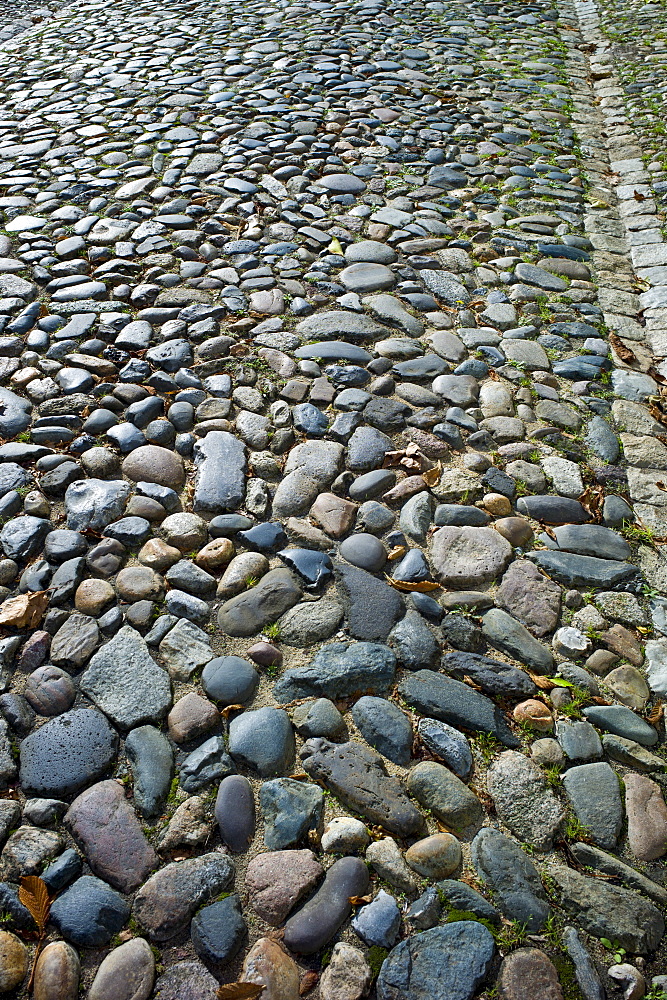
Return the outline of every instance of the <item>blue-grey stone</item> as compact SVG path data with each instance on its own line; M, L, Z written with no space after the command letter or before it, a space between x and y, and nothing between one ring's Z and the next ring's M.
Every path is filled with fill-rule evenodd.
M294 736L289 717L284 710L269 707L265 707L252 711L247 711L237 716L231 721L229 729L229 751L233 759L237 760L244 765L256 769L263 778L284 772L294 758L295 747Z
M190 930L192 943L195 951L202 959L214 963L227 963L237 954L247 934L247 927L243 918L239 897L234 893L225 898L202 908L193 918Z
M265 824L264 835L264 845L269 850L281 850L297 844L306 836L309 830L317 830L322 821L324 805L323 792L319 787L287 778L278 778L263 783L260 790L260 804Z
M76 881L52 903L50 913L51 919L63 937L77 947L98 948L107 944L114 935L118 933L129 918L130 908L122 896L100 879L90 876L83 876Z
M418 729L419 738L428 751L436 756L458 777L466 782L472 774L473 766L473 759L470 745L465 735L443 721L424 717L419 720Z
M308 666L287 669L274 687L273 696L279 702L287 702L311 696L319 696L335 699L369 691L387 691L393 683L396 667L396 657L386 646L368 642L346 643L325 644L318 652Z
M372 901L363 907L356 913L351 922L353 930L369 947L375 946L387 949L391 948L396 942L400 928L401 916L395 899L382 888Z
M373 747L394 763L405 764L411 759L413 735L410 720L396 705L383 698L371 696L364 696L357 701L351 710L352 718L365 740Z
M583 709L583 714L592 724L601 729L645 746L654 746L660 741L656 729L626 706L612 705L610 706L594 706Z
M486 927L476 921L457 921L409 937L394 948L383 964L377 982L377 1000L471 1000L479 985L484 981L491 966L495 950L494 939Z
M231 757L227 754L224 737L214 736L202 744L185 759L179 769L179 782L183 790L191 794L195 793L214 781L221 780L226 776L234 773L236 769Z
M510 730L500 710L491 700L468 685L429 670L420 670L404 677L399 686L400 693L407 703L425 715L474 732L485 732L495 736L506 746L513 748L519 745L519 741Z
M492 827L486 827L477 834L472 844L472 860L480 879L488 885L495 895L499 908L507 917L520 923L525 923L530 932L539 932L544 926L549 915L550 909L540 876L535 867L516 842Z

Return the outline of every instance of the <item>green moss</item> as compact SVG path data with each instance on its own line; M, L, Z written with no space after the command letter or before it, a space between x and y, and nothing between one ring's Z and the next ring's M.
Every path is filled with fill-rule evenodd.
M370 947L368 954L368 959L374 980L379 973L383 963L387 957L388 953L388 950L376 945Z
M574 966L572 962L562 954L550 955L551 960L557 970L560 984L563 990L564 1000L585 1000L577 981Z

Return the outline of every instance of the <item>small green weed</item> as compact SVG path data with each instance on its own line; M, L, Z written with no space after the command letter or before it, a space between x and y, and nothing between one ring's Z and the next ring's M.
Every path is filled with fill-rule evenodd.
M600 942L604 947L613 952L614 963L619 964L623 962L627 952L620 944L618 941L611 942L608 938L599 938Z

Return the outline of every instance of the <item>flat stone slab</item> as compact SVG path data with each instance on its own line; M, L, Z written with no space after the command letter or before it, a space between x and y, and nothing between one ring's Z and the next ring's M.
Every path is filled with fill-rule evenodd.
M377 982L378 1000L424 1000L428 997L434 1000L470 1000L486 976L491 964L495 949L493 937L487 928L475 921L458 921L423 931L404 940L392 950L383 964Z
M445 587L453 589L475 589L483 584L491 582L498 578L505 569L512 556L512 548L509 542L495 530L488 528L445 526L436 531L429 542L429 557L435 577Z
M602 880L584 876L572 869L553 864L548 870L560 890L561 904L583 928L586 932L598 938L604 937L617 943L631 953L645 954L656 949L665 931L665 923L661 912L652 904L634 892Z
M367 819L400 836L415 835L422 830L424 822L422 814L412 803L398 779L387 774L382 758L379 754L356 743L334 744L319 737L306 742L302 752L304 768L311 777L321 781L349 808L355 810Z
M393 683L396 667L396 658L393 652L382 644L366 642L351 643L331 643L322 647L309 665L286 670L273 689L274 698L281 703L311 696L318 696L335 699L370 691L374 693L388 690Z
M204 516L211 517L221 513L236 511L243 503L245 492L246 449L243 443L231 433L224 431L210 431L205 437L196 443L194 451L194 460L196 468L195 488L193 509Z
M171 685L168 673L153 660L145 642L139 633L129 626L125 626L94 655L81 679L81 688L121 729L130 729L143 723L154 723L165 715L172 703Z
M488 698L466 684L441 675L430 670L419 670L404 677L399 686L400 693L407 703L425 715L447 723L453 726L493 735L511 749L520 743L511 731L500 709Z

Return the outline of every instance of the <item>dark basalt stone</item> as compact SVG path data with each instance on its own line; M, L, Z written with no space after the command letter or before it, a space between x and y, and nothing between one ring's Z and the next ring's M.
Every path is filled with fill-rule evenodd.
M495 736L506 746L513 748L519 746L519 741L510 730L501 712L490 699L464 683L445 677L430 670L421 670L404 677L399 687L402 697L423 714L474 732L485 732Z
M395 778L387 774L380 755L356 743L334 744L319 737L306 742L301 754L304 768L313 778L322 782L347 806L371 821L400 836L417 835L423 828L424 822L422 814L412 803L400 782Z
M215 817L218 823L222 842L227 845L232 853L242 853L248 849L255 832L255 807L252 787L248 779L240 775L229 775L220 782L215 807Z
M353 910L349 897L366 894L369 884L369 875L367 866L360 858L344 857L334 863L327 872L324 882L313 898L299 911L287 921L284 931L284 942L290 950L298 954L310 955L321 949L334 935Z

